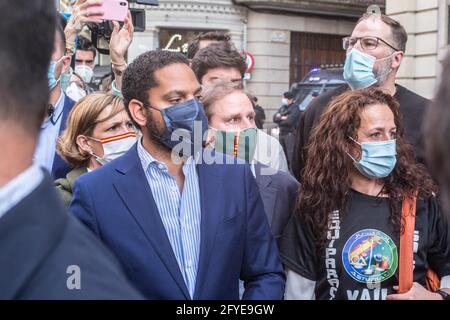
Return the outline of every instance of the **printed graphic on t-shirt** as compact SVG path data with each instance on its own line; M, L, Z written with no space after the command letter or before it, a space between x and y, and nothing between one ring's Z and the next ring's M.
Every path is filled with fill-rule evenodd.
M399 284L399 249L400 236L397 229L391 222L391 204L388 198L374 197L352 191L347 206L346 212L332 211L328 217L328 225L325 245L318 245L314 239L315 235L310 225L301 214L295 215L286 228L281 243L282 258L287 266L300 275L315 282L315 298L322 300L384 300L388 295L398 293L393 288ZM416 220L413 242L414 260L414 281L425 284L426 272L429 267L444 275L450 274L450 224L448 216L440 213L438 200L433 198L428 201L417 201Z
M362 283L372 284L380 283L388 279L394 275L397 269L398 263L398 258L397 247L391 238L381 231L373 229L366 229L357 232L350 237L345 244L342 253L342 259L345 271L355 280Z

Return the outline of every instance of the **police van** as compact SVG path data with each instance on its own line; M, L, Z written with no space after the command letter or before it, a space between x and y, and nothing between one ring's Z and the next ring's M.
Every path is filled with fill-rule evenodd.
M338 87L346 83L343 77L343 65L323 65L319 68L315 68L310 71L301 82L294 83L291 87L290 91L294 94L295 103L298 105L300 110L303 111L307 108L311 101L322 93Z

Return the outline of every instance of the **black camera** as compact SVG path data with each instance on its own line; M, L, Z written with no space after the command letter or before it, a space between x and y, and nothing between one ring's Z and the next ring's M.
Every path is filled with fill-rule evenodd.
M130 3L134 3L146 5L158 6L159 5L158 0L129 0L128 2Z

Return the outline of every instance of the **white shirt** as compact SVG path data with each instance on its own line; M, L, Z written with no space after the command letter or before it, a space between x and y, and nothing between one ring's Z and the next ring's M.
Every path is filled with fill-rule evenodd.
M138 154L159 213L174 254L192 299L194 296L198 268L201 238L201 211L199 181L196 168L196 162L192 156L185 162L182 168L185 178L184 184L182 193L180 191L176 179L169 173L167 165L155 159L142 145L142 139L138 143Z
M10 210L27 196L34 190L35 190L42 181L44 177L44 173L39 167L38 165L34 164L21 173L12 180L2 187L0 189L0 220L2 216Z

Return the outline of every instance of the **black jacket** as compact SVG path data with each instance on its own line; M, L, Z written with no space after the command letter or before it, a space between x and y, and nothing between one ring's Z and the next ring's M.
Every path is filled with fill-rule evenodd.
M297 104L294 103L288 106L283 105L274 116L273 121L279 126L280 130L280 135L286 135L290 133L294 133L298 124L299 119L301 112ZM281 120L281 116L285 116L288 118L285 120Z
M412 145L416 155L417 160L421 163L425 163L425 152L421 133L422 121L424 117L426 109L430 101L427 99L418 95L402 86L396 85L397 90L394 96L400 104L400 111L402 118L403 127L405 131L406 141ZM346 84L331 91L324 93L312 101L301 117L298 123L296 144L294 150L293 158L291 167L295 177L300 181L301 179L301 173L306 163L306 148L308 144L311 133L325 109L333 97L337 96L345 91L350 90Z
M67 214L58 195L54 189L51 179L46 175L44 181L30 194L0 218L0 299L141 299L140 295L128 282L123 274L117 261L92 233L73 217ZM69 289L68 283L74 284L69 278L77 273L72 267L79 268L80 289L75 288Z
M255 123L258 129L263 129L263 126L266 119L265 111L264 110L260 105L256 105L254 108L255 114Z
M300 184L288 173L280 171L273 172L273 174L264 174L264 170L269 168L259 163L255 163L255 179L259 189L260 194L272 233L278 244L278 242L282 235L285 227L289 219L294 212L297 197L299 193ZM273 171L274 169L268 169Z

